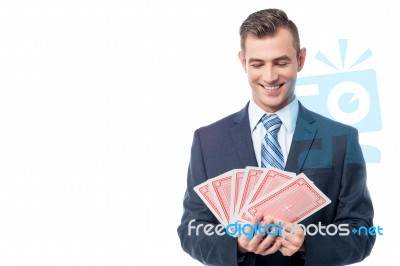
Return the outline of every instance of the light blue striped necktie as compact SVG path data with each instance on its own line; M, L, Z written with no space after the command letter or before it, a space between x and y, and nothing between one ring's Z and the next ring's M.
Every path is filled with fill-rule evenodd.
M284 159L281 148L277 139L277 134L281 126L282 122L276 114L269 115L265 114L261 119L262 122L267 131L267 132L262 143L261 154L261 167L265 168L265 167L269 166L277 168L283 170L285 166Z

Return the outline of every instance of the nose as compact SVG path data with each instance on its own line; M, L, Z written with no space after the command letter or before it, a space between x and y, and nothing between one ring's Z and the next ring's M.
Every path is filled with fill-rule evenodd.
M263 77L263 81L267 84L273 84L277 81L278 77L278 75L274 68L271 66L266 66L264 69L262 79Z

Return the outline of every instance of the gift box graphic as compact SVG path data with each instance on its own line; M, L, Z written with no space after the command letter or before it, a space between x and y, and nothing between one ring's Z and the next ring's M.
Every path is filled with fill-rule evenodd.
M357 128L360 133L364 133L378 131L382 129L382 123L379 102L376 74L375 70L371 69L353 71L349 70L373 55L369 48L345 72L341 72L330 74L304 77L298 78L296 84L296 92L299 99L303 105L309 109L322 115ZM381 161L381 155L379 149L370 145L362 145L363 153L367 163L376 163ZM339 45L342 62L342 69L344 69L347 45L347 40L339 39ZM321 52L317 52L316 59L338 70L338 68L333 64Z

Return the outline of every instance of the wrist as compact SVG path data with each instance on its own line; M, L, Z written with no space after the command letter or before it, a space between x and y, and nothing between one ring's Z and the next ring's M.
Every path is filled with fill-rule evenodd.
M305 240L299 249L300 252L305 252Z
M244 256L247 252L247 250L242 247L239 242L238 240L237 243L237 256L238 258Z

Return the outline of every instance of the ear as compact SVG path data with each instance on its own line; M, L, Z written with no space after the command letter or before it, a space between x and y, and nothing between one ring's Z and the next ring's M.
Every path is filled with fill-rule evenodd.
M238 56L242 66L245 72L247 73L247 71L246 60L245 55L243 51L239 51Z
M302 48L299 53L298 60L298 72L301 71L304 65L306 56L306 48Z

